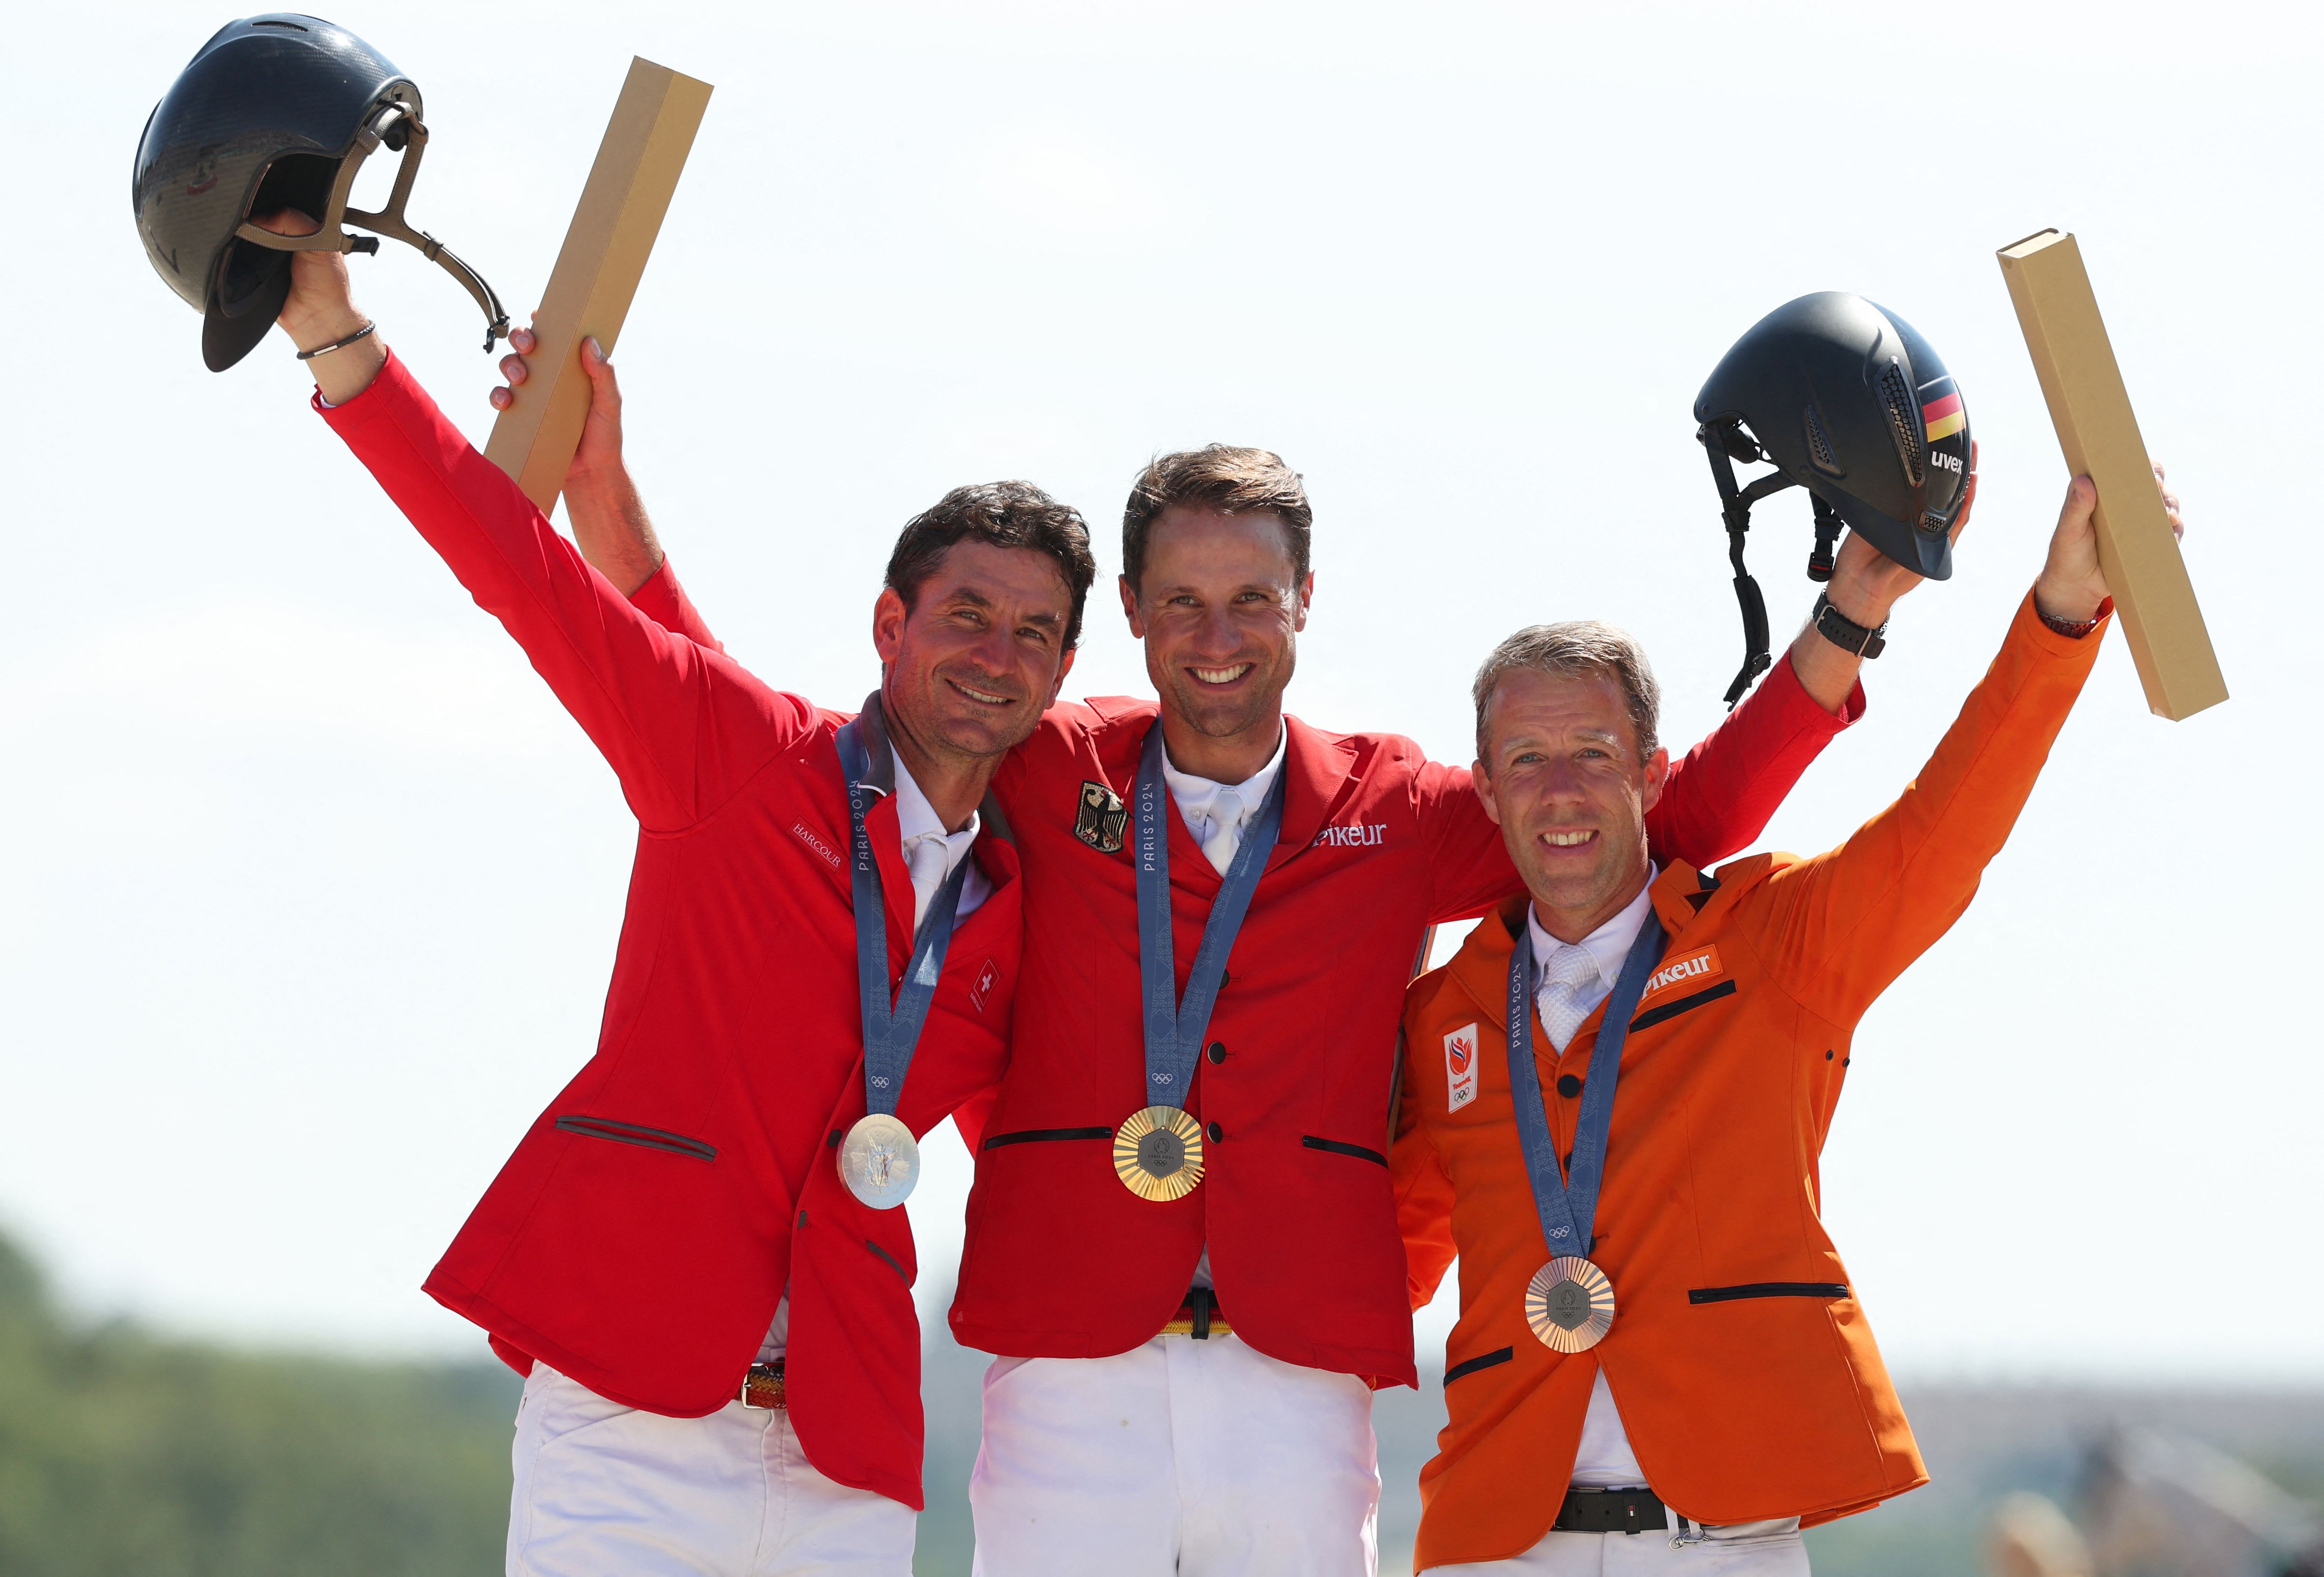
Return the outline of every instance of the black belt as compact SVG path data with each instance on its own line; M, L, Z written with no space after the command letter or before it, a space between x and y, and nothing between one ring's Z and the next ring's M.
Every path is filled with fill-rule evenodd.
M1644 1489L1568 1489L1551 1531L1634 1534L1667 1529L1669 1525L1665 1506L1652 1491Z

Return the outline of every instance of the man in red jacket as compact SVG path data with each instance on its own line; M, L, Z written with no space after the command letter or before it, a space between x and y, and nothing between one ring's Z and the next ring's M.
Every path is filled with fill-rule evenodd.
M498 617L614 769L641 835L597 1053L534 1122L428 1281L427 1291L489 1332L495 1350L529 1375L517 1432L508 1571L528 1574L908 1572L922 1493L915 1251L901 1201L917 1172L916 1137L991 1089L1003 1060L1021 936L1021 868L985 792L1002 754L1027 735L1068 672L1093 566L1080 516L1021 482L958 489L904 529L873 611L882 683L854 719L767 687L718 652L669 632L586 564L516 488L448 423L355 309L338 254L299 252L281 323L317 376L317 407L485 609ZM585 460L601 463L617 392L593 343L586 358L598 399ZM582 488L573 508L592 536L613 529L591 510L610 495Z
M1379 1486L1369 1410L1371 1386L1416 1383L1403 1258L1387 1169L1397 1012L1430 926L1477 916L1522 888L1463 769L1428 761L1408 739L1318 731L1281 711L1312 596L1309 507L1299 478L1271 453L1219 447L1157 459L1139 479L1125 513L1121 601L1161 700L1102 699L1052 708L992 781L1022 859L1028 945L1016 1001L1011 1063L981 1141L953 1328L963 1343L1000 1355L985 1382L983 1444L972 1485L980 1572L993 1577L1085 1573L1370 1573ZM1862 710L1857 658L1807 630L1767 682L1670 773L1649 831L1664 858L1711 862L1750 842L1821 745ZM1844 613L1877 624L1907 580L1885 558L1851 540L1829 594ZM712 640L662 568L637 602L671 628ZM659 549L643 538L584 545L642 569L659 567Z

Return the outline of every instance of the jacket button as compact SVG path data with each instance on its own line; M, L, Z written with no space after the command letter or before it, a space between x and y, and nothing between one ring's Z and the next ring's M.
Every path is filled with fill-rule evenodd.
M1583 1086L1581 1079L1571 1074L1560 1075L1556 1084L1557 1092L1561 1096L1571 1099L1580 1094Z
M1208 1124L1206 1130L1207 1137L1212 1143L1223 1142L1223 1130L1220 1123L1214 1120Z
M1207 1055L1210 1062L1214 1065L1222 1064L1228 1054L1222 1043L1214 1041L1207 1047Z

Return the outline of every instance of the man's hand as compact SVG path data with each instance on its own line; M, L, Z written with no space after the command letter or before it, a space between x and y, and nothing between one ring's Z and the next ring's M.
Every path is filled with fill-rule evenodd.
M1925 577L1894 560L1851 530L1844 537L1836 552L1833 576L1824 589L1827 598L1840 615L1870 631L1885 625L1896 601L1923 582ZM1828 641L1811 624L1803 627L1791 647L1789 660L1803 688L1820 706L1838 715L1854 689L1863 660ZM1967 489L1950 538L1955 544L1969 523L1978 488L1978 448L1972 440Z
M2077 475L2070 484L2043 568L2033 589L2037 611L2051 618L2077 624L2095 618L2110 594L2099 559L2094 518L2098 495L2091 478ZM2165 486L2163 466L2155 463L2153 470L2175 539L2184 537L2180 499Z
M580 362L592 384L592 399L584 428L566 483L567 492L589 485L595 477L612 477L622 472L622 435L620 395L608 358L594 337L586 337L580 348ZM491 390L488 402L497 410L512 410L530 376L528 358L538 349L537 335L530 326L512 331L508 340L512 353L503 357L498 368L508 383Z
M291 287L277 321L302 353L337 341L362 328L368 320L352 300L351 281L344 254L332 251L312 250L290 253ZM336 405L350 401L367 388L385 362L386 349L375 333L345 348L323 354L306 363L327 402ZM311 235L318 227L316 221L294 209L283 209L252 220L261 228L285 235Z
M583 339L578 358L592 387L583 433L562 488L575 540L585 558L626 596L633 594L659 570L664 557L622 456L622 396L615 372L595 337ZM509 383L490 392L489 401L498 410L511 410L530 376L527 356L538 349L537 337L530 327L511 332L512 354L503 357L499 368Z
M1836 553L1834 573L1825 590L1831 604L1843 616L1868 629L1877 629L1887 622L1895 602L1922 584L1925 577L1894 560L1851 531L1844 538ZM1956 545L1969 522L1978 492L1978 447L1972 440L1969 475L1961 508L1949 535Z

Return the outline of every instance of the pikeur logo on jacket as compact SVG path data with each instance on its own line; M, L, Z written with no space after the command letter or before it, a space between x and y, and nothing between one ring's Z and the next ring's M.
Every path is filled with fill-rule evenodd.
M1868 1507L1925 1482L1926 1475L1849 1275L1821 1222L1818 1158L1850 1060L1851 1032L1868 1006L1960 914L2017 815L2098 650L2045 630L2028 604L1991 669L1911 788L1835 851L1812 858L1757 854L1708 876L1672 862L1651 892L1669 939L1655 986L1629 1021L1591 1257L1612 1280L1618 1314L1598 1347L1563 1357L1535 1338L1522 1314L1526 1283L1549 1256L1519 1153L1508 1074L1506 980L1512 946L1528 945L1522 899L1480 925L1451 964L1414 983L1406 1005L1406 1087L1422 1088L1445 1036L1476 1035L1477 1094L1457 1107L1406 1101L1392 1164L1417 1306L1458 1255L1463 1310L1445 1349L1448 1425L1421 1481L1425 1512L1415 1558L1421 1567L1512 1557L1544 1536L1571 1473L1595 1376L1602 1370L1650 1487L1683 1515L1711 1525L1799 1516L1811 1524ZM1536 1024L1532 1036L1551 1132L1561 1154L1572 1146L1603 1007L1559 1055Z

